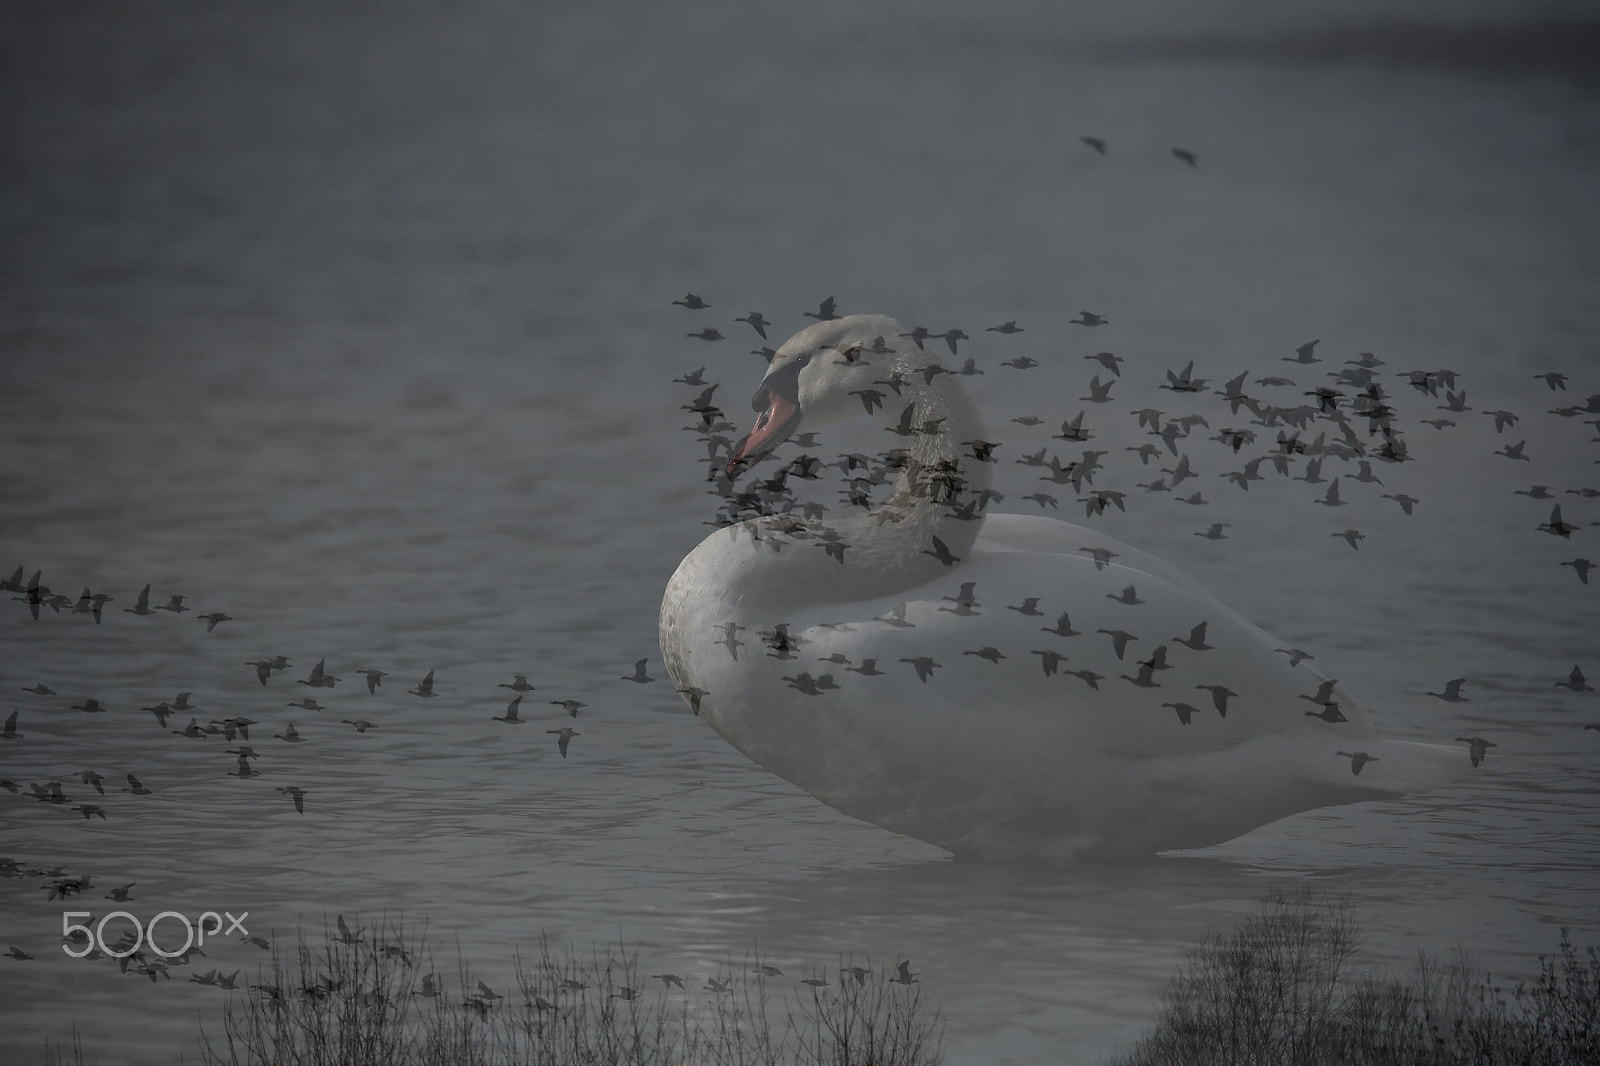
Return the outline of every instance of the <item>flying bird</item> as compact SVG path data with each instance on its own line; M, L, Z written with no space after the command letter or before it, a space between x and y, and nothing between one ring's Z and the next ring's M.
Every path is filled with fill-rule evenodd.
M559 729L546 730L546 733L558 735L558 747L560 754L563 759L567 758L569 745L571 738L582 734L568 727L563 727Z
M124 608L124 613L133 613L139 616L153 615L154 611L149 605L149 598L151 585L147 583L140 592L135 607L129 608Z
M1478 767L1486 756L1488 749L1497 745L1480 737L1473 736L1471 737L1456 737L1455 739L1468 745L1471 764L1474 768Z
M840 316L836 312L836 302L834 297L830 296L820 302L818 312L803 312L804 317L811 317L823 321L836 319Z
M1379 761L1377 757L1370 755L1364 751L1350 752L1339 751L1334 754L1351 759L1352 775L1358 775L1367 763Z
M1588 684L1584 675L1579 666L1575 665L1571 673L1567 679L1555 683L1555 687L1563 687L1575 692L1591 692L1596 690Z
M325 672L325 659L320 659L312 669L307 679L300 679L297 683L311 687L334 687L341 679Z

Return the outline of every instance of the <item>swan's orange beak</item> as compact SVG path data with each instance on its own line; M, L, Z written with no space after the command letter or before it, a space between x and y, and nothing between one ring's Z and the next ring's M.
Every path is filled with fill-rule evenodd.
M799 407L785 398L775 389L769 392L769 406L758 415L754 428L739 444L726 469L730 476L736 476L770 452L788 436L801 417Z

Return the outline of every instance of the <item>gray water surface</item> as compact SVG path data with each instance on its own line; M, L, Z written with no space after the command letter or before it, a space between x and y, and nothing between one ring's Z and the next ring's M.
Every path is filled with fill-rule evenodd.
M1600 556L1600 501L1564 490L1600 487L1595 426L1546 412L1600 392L1600 98L1570 52L1596 32L1552 5L1546 22L1497 30L1497 7L1354 12L1153 4L1112 17L1034 5L679 5L628 10L483 2L451 5L9 5L0 19L0 477L0 573L20 565L72 599L85 586L114 595L102 621L0 600L0 716L18 710L21 738L0 748L0 856L94 878L80 905L95 912L250 911L250 931L285 939L334 915L402 914L508 985L514 945L637 943L645 969L705 974L756 946L791 975L836 965L838 955L912 960L946 1015L951 1062L1092 1062L1139 1035L1186 944L1276 889L1312 884L1351 895L1375 965L1467 945L1495 973L1527 975L1568 925L1580 944L1600 937L1600 731L1600 697L1555 687L1577 663L1600 680L1600 575L1584 586L1561 560ZM655 636L660 591L714 511L675 377L702 365L735 422L763 369L742 313L760 308L781 341L829 294L841 308L965 331L984 376L967 379L1003 449L1001 511L1039 486L1009 458L1048 443L1055 426L1085 407L1129 508L1087 521L1180 567L1360 695L1387 736L1445 742L1476 733L1499 746L1461 785L1410 798L1309 812L1211 849L1124 866L975 866L842 816L753 765L695 720L664 678ZM1337 518L1309 504L1322 490L1276 477L1243 493L1220 477L1238 464L1215 442L1192 442L1204 508L1141 492L1134 408L1193 410L1230 424L1216 396L1177 400L1157 387L1192 358L1198 377L1318 373L1368 350L1394 371L1456 369L1472 409L1443 431L1419 424L1443 402L1387 377L1416 461L1377 465L1385 487L1350 485ZM37 876L0 879L0 940L36 957L0 960L0 1041L16 1056L79 1032L103 1061L173 1062L225 993L176 978L156 984L58 953L63 905ZM226 741L173 736L191 717L251 716L258 778L238 779ZM1113 404L1081 404L1099 350L1126 358ZM1568 542L1536 531L1552 504L1512 493L1546 483L1579 529ZM27 795L47 780L106 810L103 822ZM199 968L254 969L263 952L224 941ZM192 614L126 615L146 581L156 604L183 593ZM514 671L531 679L521 727L500 723ZM144 708L182 692L196 705L161 728ZM294 660L263 687L244 661L277 654ZM296 685L320 658L344 681L331 691ZM1281 361L1314 337L1326 362L1308 371ZM1458 676L1471 703L1448 705L1425 694ZM1093 332L1067 323L1084 308L1111 320ZM545 729L578 728L565 760ZM707 312L671 306L689 290L712 302ZM1219 543L1192 535L1216 520L1232 524ZM1532 377L1549 370L1571 377L1565 394ZM1332 535L1348 525L1368 536L1357 551ZM1381 491L1422 500L1409 519ZM645 657L654 685L621 681ZM437 698L406 694L433 669ZM375 695L354 671L389 672ZM548 700L586 702L576 723ZM1530 462L1493 454L1523 439ZM1521 416L1501 434L1483 411ZM304 815L276 788L305 788ZM118 792L131 771L153 794ZM208 635L197 614L232 615ZM310 692L327 711L287 707ZM69 710L92 695L108 714ZM1086 520L1065 492L1060 517Z

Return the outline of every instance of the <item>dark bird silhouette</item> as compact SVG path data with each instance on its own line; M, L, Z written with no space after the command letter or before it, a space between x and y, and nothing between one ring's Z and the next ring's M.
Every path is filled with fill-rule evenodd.
M706 341L716 341L724 339L724 335L718 330L713 327L708 326L697 332L693 332L686 334L687 337L705 340Z
M1226 717L1228 700L1238 695L1226 686L1219 684L1199 684L1194 687L1198 690L1208 691L1211 695L1213 703L1220 716Z
M1097 570L1103 570L1110 560L1117 557L1117 553L1105 548L1080 548L1079 551L1088 554L1094 559Z
M1111 638L1114 652L1119 660L1124 659L1127 646L1131 641L1139 640L1138 637L1125 631L1102 628L1096 631Z
M1187 638L1179 637L1172 639L1176 642L1195 651L1212 650L1213 646L1206 643L1207 622L1203 621L1193 626Z
M1084 355L1084 359L1097 362L1111 372L1114 376L1120 377L1120 364L1124 361L1123 358L1110 352L1100 352L1092 355Z
M1007 605L1007 609L1013 610L1026 616L1042 616L1042 612L1038 611L1037 607L1040 597L1028 597L1023 600L1022 604L1018 605Z
M423 698L432 698L437 695L433 690L435 674L435 670L431 669L421 681L416 688L408 690L408 693Z
M1106 156L1107 146L1105 140L1095 136L1084 135L1079 137L1079 140L1102 156Z
M836 299L831 295L820 302L818 312L803 312L804 317L812 317L822 321L832 320L839 317L836 311Z
M1325 497L1312 501L1330 507L1344 506L1346 502L1340 498L1339 485L1339 478L1335 477L1329 484L1324 496Z
M1588 684L1584 675L1579 666L1575 665L1567 679L1555 683L1555 687L1563 687L1575 692L1591 692L1596 690Z
M1192 168L1197 168L1198 164L1198 158L1196 152L1179 147L1173 147L1171 150L1172 155Z
M1029 653L1041 656L1041 665L1046 676L1054 676L1057 672L1059 665L1066 661L1066 657L1057 652L1050 650L1034 650Z
M1488 749L1498 745L1479 737L1474 736L1470 737L1455 737L1456 741L1466 743L1469 749L1469 756L1472 767L1477 768L1486 756Z
M925 549L920 553L931 555L945 566L950 566L961 560L950 552L946 544L936 535L932 535L932 550Z
M1354 549L1359 550L1359 541L1366 539L1364 534L1359 530L1352 528L1347 529L1331 534L1330 537L1342 538Z
M738 317L733 321L747 323L758 333L763 340L767 339L765 327L771 324L759 311L749 311L746 316Z
M212 632L220 622L232 620L232 617L222 612L218 611L203 615L197 616L198 620L204 621L207 626L207 633Z
M1085 310L1080 310L1078 317L1068 320L1068 324L1075 324L1087 327L1093 327L1108 324L1108 319L1098 314Z
M297 786L277 787L278 792L287 796L291 799L297 812L304 814L304 799L307 791Z
M1413 507L1420 501L1415 498L1400 492L1399 494L1382 494L1382 498L1388 498L1396 502L1402 509L1405 514L1409 516L1413 514Z
M986 327L986 331L990 331L1008 335L1023 332L1022 328L1017 326L1015 320L1009 320L997 326Z
M912 665L916 671L919 678L925 684L932 675L933 670L942 666L929 656L918 656L916 657L905 657L898 660Z
M1501 432L1508 426L1515 425L1518 420L1518 416L1511 412L1502 410L1480 412L1495 418L1495 429L1497 433Z
M570 717L577 718L579 710L587 706L585 703L572 699L548 701L553 705L561 706L568 712Z
M1186 726L1190 724L1193 715L1199 713L1197 708L1185 702L1161 703L1161 707L1169 707L1174 709L1181 723Z
M1091 689L1098 690L1098 682L1104 679L1104 675L1100 675L1091 670L1085 669L1077 669L1075 670L1068 670L1063 673L1078 677L1091 687Z
M1586 585L1589 583L1588 574L1596 565L1586 558L1580 557L1572 560L1564 561L1558 564L1564 566L1572 566L1581 583Z
M547 734L558 735L558 747L560 754L563 759L567 758L570 741L572 737L582 735L569 727L563 727L559 729L546 730Z
M1090 394L1079 399L1086 402L1102 403L1111 402L1111 389L1116 383L1116 378L1102 383L1096 374L1088 386Z
M1351 759L1352 775L1358 775L1367 763L1378 761L1378 758L1362 751L1352 752L1339 751L1335 754Z
M1465 678L1456 678L1446 682L1444 692L1427 692L1426 694L1451 703L1469 702L1467 698L1461 695L1461 688L1465 682Z
M689 292L683 299L671 301L672 305L680 305L692 310L696 310L710 308L709 304L696 294Z
M1080 635L1080 631L1073 629L1070 623L1070 617L1068 612L1062 612L1054 626L1041 627L1042 631L1049 632L1064 638Z
M378 669L370 668L355 671L365 677L369 693L375 694L377 690L381 685L381 681L382 677L387 676L386 672Z
M1161 687L1154 679L1154 668L1147 664L1139 665L1137 676L1119 675L1124 679L1137 686L1146 688L1155 687Z
M1314 353L1315 348L1320 342L1320 338L1306 343L1298 347L1294 357L1284 357L1284 360L1301 364L1311 364L1321 361Z
M1561 512L1561 508L1558 504L1553 507L1549 521L1536 527L1537 530L1565 538L1570 538L1571 533L1578 528L1564 521Z
M1312 655L1296 648L1277 648L1275 651L1289 656L1291 667L1296 666L1301 662L1306 660L1315 659Z
M311 687L323 687L332 688L342 679L325 672L325 659L319 659L306 679L299 680L297 683Z
M3 728L0 728L0 739L9 740L21 739L26 735L17 732L17 725L19 712L13 711L6 719Z
M133 613L139 616L146 616L151 615L155 612L149 607L150 584L146 584L141 591L137 599L136 607L124 608L124 613Z
M723 640L717 642L727 648L731 657L737 662L738 657L737 649L746 643L737 639L736 634L743 628L736 623L728 622L716 627L722 629L725 633Z
M634 673L627 675L621 675L620 679L640 683L652 683L655 679L647 676L646 669L648 658L642 658L634 663Z

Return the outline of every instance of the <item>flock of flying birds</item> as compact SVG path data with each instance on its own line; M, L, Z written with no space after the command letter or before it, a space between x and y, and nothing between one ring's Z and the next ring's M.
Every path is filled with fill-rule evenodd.
M1194 363L1166 371L1161 389L1182 398L1220 397L1233 423L1213 430L1204 412L1171 413L1148 406L1130 411L1150 440L1129 448L1149 479L1120 489L1095 485L1105 473L1106 451L1089 448L1066 460L1048 444L1011 460L1033 471L1045 486L1022 498L1045 510L1057 510L1068 486L1090 520L1112 508L1126 512L1135 489L1192 506L1207 505L1193 444L1202 439L1212 441L1236 468L1212 474L1241 492L1273 475L1319 488L1315 502L1333 512L1346 504L1345 491L1384 486L1379 470L1410 460L1412 449L1390 381L1433 404L1438 412L1416 424L1444 434L1472 415L1492 418L1497 434L1516 426L1523 416L1504 409L1474 412L1456 374L1448 370L1386 371L1382 360L1367 352L1328 369L1314 339L1282 358L1291 368L1258 376L1240 373L1213 389L1213 381L1198 375ZM795 514L820 519L832 509L873 509L902 465L898 449L823 457L815 434L797 434L785 446L799 450L775 471L740 484L726 473L740 430L713 401L719 385L706 379L703 366L673 379L697 391L682 407L694 417L689 429L703 446L711 493L720 501L710 524L722 527L754 516ZM233 763L229 776L257 779L262 752L252 745L250 730L261 723L243 714L198 721L203 708L188 690L140 707L119 707L90 694L63 698L42 679L10 699L36 701L39 715L145 713L163 730L174 716L191 715L186 726L167 731L186 740L221 739ZM107 783L136 800L157 791L128 771L120 787L93 769L72 771L45 782L19 782L0 776L0 790L91 819L106 820ZM76 598L45 586L41 574L19 566L0 586L36 623L54 615L82 618L77 624L102 624L115 597L85 588ZM1561 509L1568 498L1594 499L1600 490L1536 484L1516 494L1551 503L1550 513L1530 531L1568 543L1586 527ZM922 351L948 351L955 375L985 374L974 357L962 357L961 344L974 339L960 327L937 332L917 325L900 337ZM342 681L320 658L289 691L287 706L319 716ZM91 878L0 857L0 878L45 876L49 899L65 899L94 888ZM1115 402L1125 358L1107 350L1083 356L1094 367L1081 402L1098 408ZM1566 403L1567 377L1554 371L1535 375L1559 401L1549 415L1600 427L1600 393ZM178 618L192 610L181 593L154 604L148 584L112 619ZM294 665L290 656L270 655L243 662L241 675L266 688ZM522 725L521 701L535 687L520 672L498 686L513 695L495 722ZM1078 446L1095 439L1094 426L1083 407L1050 440ZM731 320L752 330L762 343L751 353L771 360L770 318L751 310ZM11 710L0 729L0 755L26 738L27 719L20 708ZM888 378L858 395L866 412L893 401L902 383ZM829 468L841 474L837 503L824 503L796 487L815 485ZM171 964L137 954L121 961L122 969L155 980ZM797 647L780 626L761 636L769 654L790 659ZM1467 703L1467 678L1452 678L1429 696L1451 703ZM1595 693L1579 665L1553 685L1575 693ZM799 689L826 692L832 676L804 673L785 679ZM1462 736L1473 766L1481 764L1496 743L1477 736ZM354 670L370 696L377 694L388 672L366 665ZM1579 555L1559 562L1585 587L1596 564ZM1021 352L995 365L1000 372L1025 373L1042 363ZM1494 453L1509 462L1530 462L1525 440L1505 444ZM291 784L276 789L302 815L307 809L307 789ZM1107 316L1084 310L1068 322L1086 331L1109 325ZM999 462L999 442L970 441L976 461ZM406 691L420 701L436 698L434 670ZM1408 517L1423 501L1399 491L1381 493ZM193 615L208 634L234 619L223 611ZM566 725L549 729L563 759L578 731ZM382 727L353 711L339 722L362 734ZM831 296L803 316L820 321L840 317ZM307 742L290 721L271 737L285 745ZM1228 522L1212 522L1194 534L1212 540L1227 540ZM586 703L567 697L547 701L575 720ZM1008 339L1026 331L1013 320L981 330ZM671 302L698 313L712 306L693 292ZM618 680L648 685L648 657ZM213 972L190 980L231 989L235 977ZM713 325L687 335L707 343L728 339ZM1366 534L1349 527L1333 534L1358 550ZM133 883L113 887L104 897L118 902L130 899ZM1010 420L1026 429L1045 424L1039 416L1021 415ZM935 664L906 660L925 681ZM1134 683L1165 664L1145 660ZM1197 709L1171 703L1184 724ZM847 668L871 676L878 664L867 662ZM12 945L8 957L22 961L33 956ZM1351 752L1352 772L1360 773L1363 753ZM991 489L978 507L1004 497ZM1213 693L1221 713L1229 694ZM700 692L683 691L693 708ZM730 653L741 642L728 631ZM928 429L906 425L901 436ZM833 555L848 546L824 545ZM75 798L79 786L95 795ZM1600 732L1600 722L1582 726ZM1037 604L1014 607L1026 613ZM1305 653L1283 648L1293 658Z
M6 702L26 701L33 709L11 709L0 729L0 789L21 801L31 797L39 806L73 813L85 821L114 819L119 812L108 798L126 793L134 803L161 791L132 772L123 772L124 785L94 769L65 771L47 781L15 780L6 775L6 756L28 742L29 719L63 721L83 715L149 715L153 726L185 741L221 740L232 767L227 776L243 779L266 777L256 763L271 761L270 753L253 745L262 741L257 719L239 713L199 722L204 706L191 689L151 703L122 705L98 695L63 695L43 679L21 689ZM151 605L151 585L144 586L125 613L136 617L126 621L107 608L118 598L85 588L77 599L52 591L37 570L24 580L25 567L18 567L0 586L26 613L21 624L47 623L55 614L70 625L153 624L139 619L177 618L191 611L185 594L170 594L164 602ZM306 715L349 714L338 721L360 735L380 729L382 724L363 717L354 700L334 694L345 679L329 670L326 658L319 658L277 701ZM92 876L68 873L66 867L31 864L0 856L0 878L46 878L39 886L49 901L70 899L97 887ZM275 675L292 670L293 658L279 654L243 661L239 673L241 691L227 695L228 703L241 702L245 693L263 687L282 688ZM166 960L139 950L118 959L122 971L151 979L170 978L169 967L187 964L191 954L205 954L200 948ZM521 705L534 686L523 672L496 686L511 693L503 711L490 719L511 726L526 724ZM378 694L390 672L369 666L353 669L368 697ZM309 790L294 783L275 787L298 814L307 813ZM437 697L436 670L430 670L405 692L423 702ZM562 759L567 759L572 739L582 734L569 724L547 729ZM284 721L267 745L309 743L292 721ZM643 657L616 680L643 685L655 682ZM568 719L576 719L589 703L570 697L546 701ZM193 982L231 989L237 975L192 974ZM195 615L209 634L233 618L222 611ZM135 899L134 882L112 887L102 898L120 903ZM3 957L25 962L36 955L12 944ZM264 949L271 947L266 939L250 935L246 941ZM111 949L120 952L133 943L126 937ZM183 728L172 727L185 715L190 718ZM100 957L96 948L83 957Z
M1334 515L1357 490L1394 502L1397 515L1412 516L1422 501L1402 491L1383 491L1385 471L1415 458L1397 391L1434 408L1416 423L1428 434L1445 434L1468 418L1490 418L1497 435L1517 425L1524 416L1505 409L1474 411L1458 373L1448 370L1393 370L1371 352L1329 367L1312 339L1280 358L1290 366L1253 377L1246 370L1217 385L1197 373L1194 361L1165 371L1164 389L1182 414L1145 406L1129 411L1148 440L1124 449L1136 457L1143 480L1113 488L1095 483L1106 471L1107 449L1084 448L1078 457L1065 458L1047 443L1013 459L1047 485L1021 498L1046 511L1059 509L1061 487L1071 488L1087 519L1139 506L1135 491L1196 507L1209 505L1204 486L1211 477L1242 493L1274 476L1317 487L1312 501ZM763 475L746 470L744 480L727 473L740 430L715 402L717 388L702 366L673 379L697 391L681 408L693 417L684 429L697 435L717 511L706 524L720 527L758 516L787 515L811 521L839 511L874 511L907 459L899 447L826 456L816 433L800 433L786 444L795 451ZM960 327L936 331L918 324L896 338L875 338L871 351L888 352L907 344L930 356L922 374L982 375L987 371L960 348L973 337ZM1563 501L1600 498L1600 489L1537 484L1515 493L1552 504L1547 518L1529 529L1565 545L1585 527L1562 511ZM1125 358L1107 350L1083 355L1094 373L1078 402L1100 409L1115 403ZM1558 400L1550 415L1600 428L1600 393L1567 403L1568 378L1550 370L1532 376ZM1004 494L987 488L982 498L961 502L962 479L952 470L918 487L969 520ZM906 382L897 370L854 394L867 414L895 407ZM1097 437L1087 407L1081 407L1050 439L1080 446ZM839 687L822 665L782 680L811 696ZM781 623L760 635L768 656L796 659L797 642ZM749 353L771 361L767 315L752 310L731 320L749 326L763 343ZM1152 688L1154 672L1168 668L1163 644L1126 680ZM1452 704L1468 703L1467 678L1455 677L1427 695ZM913 405L907 402L897 425L884 427L898 440L940 427L916 425ZM972 462L1002 462L999 441L965 441ZM1483 762L1496 742L1475 735L1459 737L1474 768ZM1594 693L1579 664L1552 685L1575 693ZM1585 587L1596 564L1578 554L1558 563ZM1028 372L1042 363L1021 352L994 365L1003 373ZM1203 471L1197 442L1209 441L1231 469ZM1219 397L1229 422L1214 429L1197 400ZM1493 451L1509 462L1530 462L1525 438ZM1085 309L1067 323L1088 330L1110 324L1106 316ZM824 321L841 317L831 295L802 317ZM902 660L925 682L940 663L913 655ZM1321 705L1330 722L1342 720L1328 690L1303 697ZM1229 522L1211 522L1193 535L1214 541L1227 540ZM712 311L711 303L692 291L672 304L697 312ZM1349 526L1330 534L1358 551L1367 534ZM837 503L818 496L824 472L838 473ZM1012 319L981 330L1009 338L1026 331ZM842 563L848 544L825 538L816 544ZM708 343L728 339L713 325L685 335ZM1166 703L1186 726L1198 709L1182 702ZM1056 673L1065 657L1037 651L1046 674ZM927 553L949 565L956 561L936 536ZM738 655L740 627L730 624L724 635L730 654ZM1344 752L1355 775L1372 758L1361 752ZM1084 670L1061 670L1096 687L1105 676ZM1131 635L1111 632L1118 661L1123 659ZM843 668L867 676L882 672L874 660ZM794 538L827 536L797 522L791 527ZM1026 429L1046 424L1031 413L1010 420ZM974 596L969 582L954 599L957 612ZM1004 655L985 647L967 653L997 661ZM1038 615L1037 599L1009 608ZM1111 553L1088 549L1102 570ZM1226 714L1226 695L1212 692L1219 713ZM1284 648L1293 665L1309 655ZM689 690L691 706L706 693ZM1075 635L1066 616L1057 624ZM1582 726L1600 732L1600 722Z

